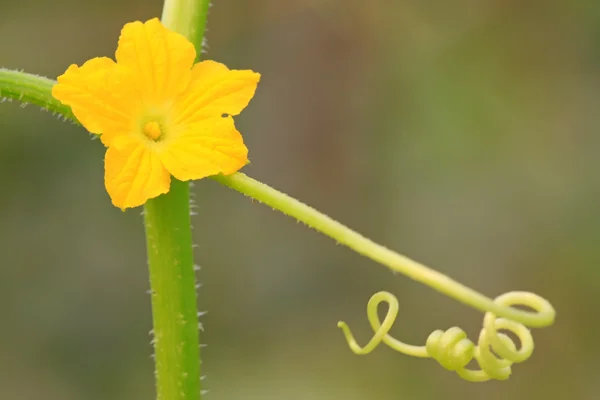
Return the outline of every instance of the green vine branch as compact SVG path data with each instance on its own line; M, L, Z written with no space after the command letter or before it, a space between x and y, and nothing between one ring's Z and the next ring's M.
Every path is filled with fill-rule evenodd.
M538 312L529 312L497 304L493 300L434 270L384 247L363 236L315 209L242 173L236 173L228 176L216 176L212 178L222 184L255 199L304 223L308 226L334 239L338 242L371 259L430 287L469 306L484 312L492 312L498 316L514 320L532 327L544 327L553 323L555 313L552 307L544 307Z
M0 101L5 99L16 100L24 104L33 104L56 115L59 115L76 123L78 123L70 108L51 96L51 88L57 81L36 75L8 69L0 68Z

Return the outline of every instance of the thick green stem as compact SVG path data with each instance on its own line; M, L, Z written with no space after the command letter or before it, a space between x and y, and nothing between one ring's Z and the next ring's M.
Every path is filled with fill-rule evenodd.
M195 45L197 52L197 58L200 58L203 43L208 11L210 4L210 0L165 0L163 8L162 22L166 27L179 33L185 36Z
M189 208L189 187L187 183L173 180L169 193L148 201L145 206L144 217L146 232L148 259L150 274L156 373L157 400L197 400L200 395L200 368L197 309Z
M201 398L199 332L189 204L189 184L173 179L169 193L147 201L145 208L145 222L152 297L152 303L157 395L157 400L196 400ZM200 55L209 2L205 0L165 0L162 23L168 28L184 35L195 45L198 55Z

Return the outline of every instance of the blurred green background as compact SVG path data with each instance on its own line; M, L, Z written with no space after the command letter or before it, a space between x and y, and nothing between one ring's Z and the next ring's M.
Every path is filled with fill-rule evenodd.
M600 253L599 105L600 3L594 0L553 1L459 0L450 1L258 0L250 2L220 0L210 9L207 56L235 68L252 68L263 75L256 97L237 121L250 150L251 165L243 171L307 202L376 240L492 296L511 290L531 290L550 298L559 314L554 327L535 331L536 352L508 381L471 385L429 360L407 358L383 346L370 355L359 358L350 352L335 322L346 319L362 343L371 338L364 310L370 295L388 289L399 297L402 313L392 333L420 345L433 329L461 325L475 338L481 326L482 315L361 257L301 225L209 180L196 183L194 190L199 209L193 220L201 287L199 302L206 311L203 355L209 399L449 399L597 399L600 395L599 345ZM83 130L30 106L0 103L0 400L154 399L150 337L151 319L143 231L139 208L123 213L111 205L103 186L103 147ZM70 64L113 53L122 24L161 15L161 1L144 1L0 0L0 65L56 78Z

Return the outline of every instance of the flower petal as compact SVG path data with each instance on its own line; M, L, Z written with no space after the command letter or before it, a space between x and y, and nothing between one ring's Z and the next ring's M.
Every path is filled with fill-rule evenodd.
M176 178L183 181L198 179L221 173L227 175L241 169L248 161L247 157L248 151L239 132L235 128L232 117L223 118L219 117L209 119L186 126L184 130L169 141L159 153L160 158L167 170Z
M147 147L132 140L120 149L109 147L105 157L105 183L107 191L114 205L122 209L140 206L150 199L158 196L169 191L170 185L170 175L164 167L156 154Z
M188 123L211 117L219 117L223 114L237 115L246 107L253 96L261 75L250 70L229 70L225 65L212 61L204 61L195 65L192 70L192 77L188 88L179 97L174 104L173 113L174 124Z
M70 66L64 74L58 77L58 83L52 87L52 95L63 103L71 107L74 114L84 127L92 133L102 134L103 143L112 136L131 131L135 116L139 109L140 102L123 69L118 67L111 59L103 57L89 60L80 67L74 64Z
M154 18L144 23L138 21L126 24L122 29L116 54L117 63L127 67L134 72L135 85L147 101L147 106L160 106L186 88L190 79L192 66L196 56L195 48L185 37L164 27L158 19Z

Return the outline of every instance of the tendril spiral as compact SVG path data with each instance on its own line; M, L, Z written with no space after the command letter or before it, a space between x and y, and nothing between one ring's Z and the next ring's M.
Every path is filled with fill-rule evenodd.
M460 327L453 327L445 331L437 330L430 334L424 346L418 346L407 344L388 334L398 314L399 306L397 298L389 292L381 291L371 297L367 306L367 316L374 334L370 341L363 347L359 346L346 322L339 321L337 327L341 328L350 348L355 354L362 355L371 353L381 342L401 353L415 357L432 358L447 370L454 371L462 378L468 381L479 382L490 380L506 380L510 376L512 364L523 362L531 356L534 348L533 338L526 322L498 317L491 312L487 312L484 317L483 326L476 344L467 338L466 334ZM554 320L555 312L551 304L543 298L535 294L527 292L508 292L496 298L493 303L503 307L524 306L536 311L528 314L536 315L545 323L537 326L550 325ZM388 309L384 320L380 321L378 314L379 303L387 303ZM473 360L477 361L480 370L467 369L467 365ZM501 331L510 332L518 338L519 347L511 337Z

